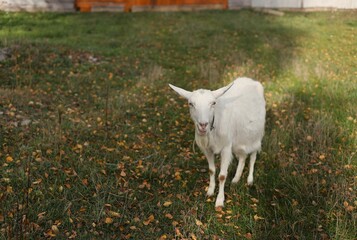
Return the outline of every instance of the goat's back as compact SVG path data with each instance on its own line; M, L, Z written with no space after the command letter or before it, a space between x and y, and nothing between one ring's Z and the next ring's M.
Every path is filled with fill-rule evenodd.
M223 96L218 99L215 114L217 121L216 130L218 135L227 137L232 143L233 151L242 151L248 154L254 151L259 151L261 147L261 141L264 134L265 116L266 115L264 93L263 86L258 82L248 78L237 78L233 85Z

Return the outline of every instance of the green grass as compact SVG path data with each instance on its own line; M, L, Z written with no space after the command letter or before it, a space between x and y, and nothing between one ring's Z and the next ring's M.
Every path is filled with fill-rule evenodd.
M0 64L0 239L74 238L79 239L349 239L355 239L356 216L357 70L357 40L356 35L357 19L354 12L288 13L281 18L249 11L209 11L192 13L78 14L50 14L0 13L0 48L9 48L12 56ZM236 185L230 184L237 162L232 162L226 187L226 205L222 212L215 212L214 199L205 197L205 189L208 185L207 163L197 148L192 148L193 129L185 102L177 97L166 85L170 83L190 89L203 87L213 89L228 83L239 76L247 76L261 81L265 85L268 113L263 148L257 160L254 187L246 187L246 171L243 180ZM24 120L32 120L28 125Z

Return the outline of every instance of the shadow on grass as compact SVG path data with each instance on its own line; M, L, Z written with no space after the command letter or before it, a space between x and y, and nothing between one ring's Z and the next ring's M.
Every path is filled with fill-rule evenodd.
M259 225L257 238L280 239L353 239L354 234L349 226L354 224L352 211L346 211L346 202L351 203L356 196L352 191L353 183L353 172L345 168L353 154L353 142L347 139L349 130L336 124L336 119L340 118L338 111L330 110L329 107L338 107L339 103L344 100L333 97L322 89L318 93L294 89L289 95L279 106L268 111L266 132L261 160L265 161L258 166L264 167L258 179L258 186L255 195L262 200L263 207L260 212L265 218Z
M298 45L298 38L306 34L304 31L284 22L283 18L266 15L248 11L210 11L194 13L162 13L116 14L17 14L13 17L2 14L5 23L0 30L0 35L2 39L1 45L12 45L13 41L27 49L27 43L38 43L32 48L41 50L43 43L53 49L57 46L89 52L96 55L112 57L113 65L112 71L119 74L121 78L137 80L149 71L154 65L162 68L167 81L191 87L216 87L222 85L222 80L232 81L234 77L245 75L264 81L268 81L283 72L292 59ZM37 51L30 56L34 59L40 57L42 51ZM139 68L133 73L128 75L128 68ZM233 71L233 76L227 76L227 72ZM47 68L55 68L53 64Z

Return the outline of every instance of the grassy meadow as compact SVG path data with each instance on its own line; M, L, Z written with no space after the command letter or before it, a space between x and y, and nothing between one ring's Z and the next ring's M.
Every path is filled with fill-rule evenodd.
M97 13L93 14L13 13L0 13L0 49L7 52L7 58L0 62L0 239L298 239L356 239L356 225L357 66L357 12L289 13L279 17L246 10L241 11L212 11L181 13ZM186 102L169 89L168 82L191 90L199 88L216 89L240 76L247 76L261 81L265 87L267 106L267 122L262 151L258 156L255 169L255 182L253 187L246 186L247 166L240 182L234 186L231 182L238 162L233 160L226 185L226 204L221 212L214 209L215 197L207 198L205 194L209 179L208 164L199 149L193 145L194 131L189 115Z

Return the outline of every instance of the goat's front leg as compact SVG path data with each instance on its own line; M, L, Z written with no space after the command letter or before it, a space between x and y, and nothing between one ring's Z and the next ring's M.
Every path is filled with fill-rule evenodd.
M207 196L212 196L215 190L215 172L216 174L215 159L214 154L212 151L208 150L206 151L204 151L204 153L207 159L209 165L209 169L210 179L209 186L207 192Z
M221 153L221 167L219 177L219 192L216 201L215 206L218 207L223 207L224 205L224 200L225 198L224 193L224 189L228 171L228 168L230 164L232 157L232 153L231 146L224 148Z

